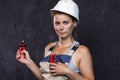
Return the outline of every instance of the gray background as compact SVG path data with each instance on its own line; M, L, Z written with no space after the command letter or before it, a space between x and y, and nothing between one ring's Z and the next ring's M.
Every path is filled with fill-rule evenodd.
M49 15L49 10L56 4L58 0L0 0L0 80L37 80L35 77L28 68L24 65L18 62L15 58L16 54L16 50L17 50L22 40L26 40L25 41L27 45L27 49L30 53L31 57L35 62L37 65L43 57L45 44L46 46L48 42L57 40L53 27L52 22L52 18L50 14ZM74 0L76 1L80 8L80 22L76 30L76 31L78 35L77 39L80 43L85 45L89 47L93 60L94 69L96 80L120 80L120 35L119 37L120 31L120 0Z

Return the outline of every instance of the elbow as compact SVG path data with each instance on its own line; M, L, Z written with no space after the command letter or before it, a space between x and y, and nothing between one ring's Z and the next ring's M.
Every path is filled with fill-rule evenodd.
M87 78L89 79L85 79L88 80L96 80L93 78Z
M85 78L85 80L95 80L95 78L93 77L89 77L91 78Z
M38 80L44 80L44 79L43 75L40 79L39 77Z
M94 79L87 79L90 80L96 80Z
M37 80L44 80L44 78L40 79Z

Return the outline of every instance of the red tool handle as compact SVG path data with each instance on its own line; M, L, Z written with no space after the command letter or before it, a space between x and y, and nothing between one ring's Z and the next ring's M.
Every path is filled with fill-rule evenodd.
M50 56L50 63L55 63L55 54L51 53Z
M26 50L26 46L23 40L22 43L20 45L19 49L20 55L22 55L21 51ZM25 59L26 57L25 53L24 55L23 53L24 57ZM20 56L17 58L20 59L22 57Z

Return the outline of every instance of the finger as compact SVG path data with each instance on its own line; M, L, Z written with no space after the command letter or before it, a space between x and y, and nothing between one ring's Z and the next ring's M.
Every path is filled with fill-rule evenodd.
M52 76L56 76L58 74L56 72L52 72L51 74Z
M16 59L21 59L21 56L17 56Z
M50 70L50 73L55 73L56 72L55 68L54 70Z
M56 74L57 76L57 71L55 70L50 70L51 75L55 76Z
M25 57L29 58L30 57L28 51L24 50L23 49L22 53L24 56Z
M22 59L24 58L24 55L21 54L21 56L19 53L16 57L16 59L19 59L17 60Z
M62 64L64 63L58 62L56 63L58 64Z
M56 66L49 66L50 71L51 70L55 70L56 68Z
M50 66L57 66L57 64L55 63L50 63Z
M20 52L21 51L17 50L16 54L19 54Z
M20 52L18 50L16 53L16 58L20 57Z

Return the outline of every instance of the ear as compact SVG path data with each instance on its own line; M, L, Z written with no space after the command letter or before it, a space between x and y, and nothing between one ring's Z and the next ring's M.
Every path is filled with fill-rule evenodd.
M74 20L73 26L76 27L78 23L75 21Z

